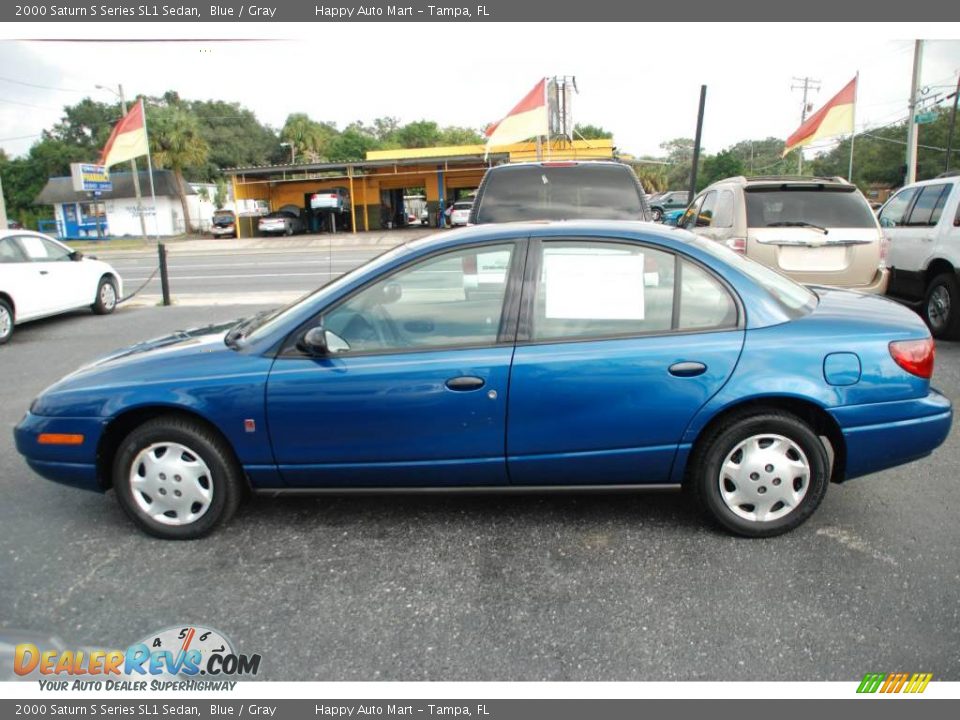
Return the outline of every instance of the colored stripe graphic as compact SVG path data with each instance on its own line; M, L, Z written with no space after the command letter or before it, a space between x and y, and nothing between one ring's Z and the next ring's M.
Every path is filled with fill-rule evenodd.
M932 673L866 673L856 691L857 693L868 694L876 693L887 694L905 693L916 694L923 693L932 678Z

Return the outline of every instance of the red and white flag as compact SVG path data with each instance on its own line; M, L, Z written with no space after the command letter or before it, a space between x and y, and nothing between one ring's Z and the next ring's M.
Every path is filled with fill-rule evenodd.
M148 154L149 150L145 124L143 103L142 98L120 121L115 127L101 154L100 164L108 168L124 161Z
M549 134L548 117L546 97L546 79L541 79L527 95L501 120L489 126L485 132L487 139L487 147L508 144L528 139L535 136L544 136Z
M795 149L804 146L818 139L853 133L854 129L854 118L857 88L857 76L819 110L807 119L786 141L783 156Z

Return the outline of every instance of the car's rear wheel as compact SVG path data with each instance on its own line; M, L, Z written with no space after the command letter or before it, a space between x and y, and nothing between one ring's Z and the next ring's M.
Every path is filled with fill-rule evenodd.
M12 336L14 329L14 315L13 310L9 304L4 300L0 298L0 345L7 343Z
M144 423L128 435L118 449L113 466L114 487L121 507L140 528L151 535L167 539L191 539L203 536L231 517L237 509L242 493L241 473L225 441L203 424L187 418L161 417Z
M116 283L112 278L105 276L99 282L97 289L95 302L92 306L93 312L100 315L111 314L115 309L117 304L118 298Z
M824 445L809 425L792 414L774 411L764 411L759 414L742 414L716 428L699 443L692 459L688 481L697 500L708 515L729 531L746 537L768 537L782 534L802 524L820 504L829 482L829 459Z
M960 339L960 288L955 274L947 272L936 276L930 283L925 294L924 309L924 318L934 337L951 340Z
M292 226L293 225L287 225L284 232L287 237L291 236L294 234L294 230Z

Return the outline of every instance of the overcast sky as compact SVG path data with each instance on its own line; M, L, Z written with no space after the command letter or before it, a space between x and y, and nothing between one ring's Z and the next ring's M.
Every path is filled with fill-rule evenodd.
M60 117L62 108L87 96L107 102L112 96L94 86L123 84L127 97L175 90L184 98L236 101L253 110L261 121L279 129L290 112L303 112L342 128L350 122L395 115L402 123L425 118L446 125L481 127L505 114L542 76L575 75L580 92L573 107L576 120L601 125L614 133L616 144L625 152L659 154L659 143L679 136L693 137L700 84L708 86L703 146L713 153L740 140L789 135L799 124L801 93L790 90L794 77L808 76L820 81L821 91L810 96L817 108L860 71L857 129L881 126L907 117L914 36L940 38L925 43L922 79L930 94L951 92L960 70L960 39L960 23L939 23L927 25L761 24L701 25L430 24L250 25L202 24L169 26L129 25L9 26L0 32L25 36L101 37L89 42L0 41L0 145L11 155L21 155ZM103 38L139 37L264 37L262 41L105 42Z

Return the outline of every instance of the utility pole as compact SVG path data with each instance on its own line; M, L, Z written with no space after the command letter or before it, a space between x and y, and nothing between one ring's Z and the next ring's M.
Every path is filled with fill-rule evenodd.
M696 196L696 190L698 170L704 113L705 109L705 101L707 89L707 85L701 85L698 114L693 153L689 193L690 203Z
M917 103L917 96L920 83L922 60L922 40L915 40L912 81L908 109L909 107L906 165L905 186L916 181L917 150L918 138L916 119Z
M808 92L811 90L819 91L821 81L806 76L802 78L792 77L793 81L800 84L791 85L791 90L802 89L803 93L801 120L801 127L805 121L809 110L808 99ZM798 151L798 174L802 174L803 162L803 151L802 147Z
M958 105L958 100L960 100L960 72L958 72L958 78L956 90L953 94L953 104L946 151L946 155L944 168L944 172L948 172L950 168L952 148L955 130Z

